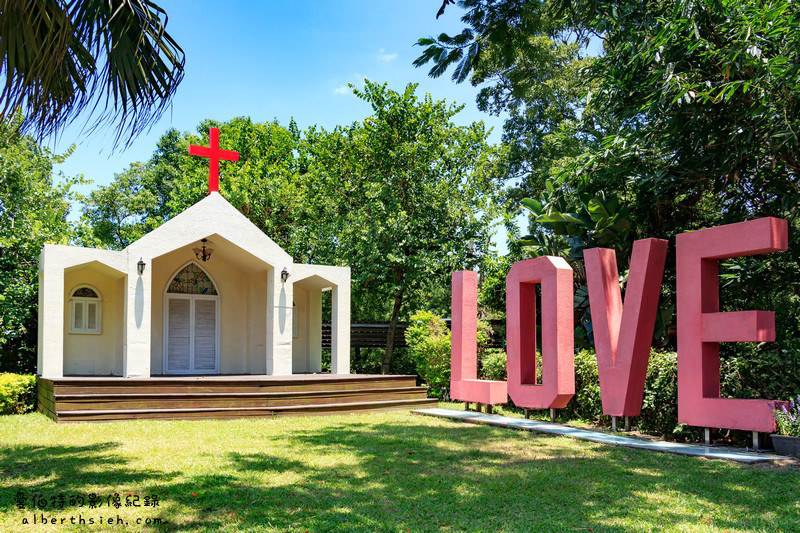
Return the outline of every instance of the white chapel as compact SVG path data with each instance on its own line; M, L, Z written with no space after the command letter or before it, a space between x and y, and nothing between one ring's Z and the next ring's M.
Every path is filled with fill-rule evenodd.
M213 189L207 197L121 251L46 244L39 261L39 328L38 375L48 379L70 376L113 376L137 378L166 375L284 375L322 371L322 292L331 290L331 373L349 375L350 317L350 268L294 263L289 255Z

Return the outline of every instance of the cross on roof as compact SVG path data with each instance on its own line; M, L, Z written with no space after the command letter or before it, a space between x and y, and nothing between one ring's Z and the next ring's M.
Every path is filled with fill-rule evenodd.
M191 155L209 158L209 193L219 191L219 160L239 161L239 153L235 151L225 150L219 149L219 128L210 128L209 133L209 147L194 145L189 145L189 155Z

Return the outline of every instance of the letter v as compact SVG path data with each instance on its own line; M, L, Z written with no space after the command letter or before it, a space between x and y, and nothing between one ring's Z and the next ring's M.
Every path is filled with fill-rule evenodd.
M623 309L615 251L611 249L597 248L584 250L584 258L595 346L597 357L603 413L609 416L636 416L640 414L647 370L667 250L667 241L658 239L643 239L634 241Z

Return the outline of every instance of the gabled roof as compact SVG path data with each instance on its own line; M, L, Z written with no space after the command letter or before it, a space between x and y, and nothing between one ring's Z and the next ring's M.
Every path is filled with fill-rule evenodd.
M292 258L279 246L217 192L212 192L205 198L125 248L128 253L152 259L215 234L220 236L272 266L292 264Z

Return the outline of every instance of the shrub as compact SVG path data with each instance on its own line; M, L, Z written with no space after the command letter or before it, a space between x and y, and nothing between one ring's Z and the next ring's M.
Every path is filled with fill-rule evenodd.
M668 435L674 433L678 427L677 412L677 355L672 352L658 352L653 351L650 355L641 415L637 419L639 429L646 432ZM579 418L592 421L598 420L603 416L596 353L592 350L581 350L575 354L575 395L566 407L560 411L560 416L568 418Z
M602 408L596 354L591 350L580 350L575 355L575 395L566 408L561 411L560 415L572 418L579 418L587 420L598 420L602 415Z
M405 334L406 341L408 346L408 355L415 365L419 376L429 385L432 395L439 397L447 397L449 389L450 373L450 355L451 351L450 340L450 332L444 319L428 311L417 311L411 318Z
M0 373L0 414L22 414L28 412L33 411L35 407L36 391L36 376L32 375L23 375L8 373Z
M480 373L479 377L482 379L498 381L505 381L507 378L507 358L506 353L503 349L493 348L485 350L480 356Z
M659 352L653 351L650 355L641 414L637 421L641 431L668 435L675 433L678 426L677 399L677 354L673 352Z
M489 322L478 318L477 324L476 339L478 355L482 354L487 348L492 336L492 329Z
M784 339L779 342L763 344L759 343L735 343L735 347L728 347L727 353L723 344L721 367L721 392L723 396L734 398L787 398L795 395L800 379L800 339Z

